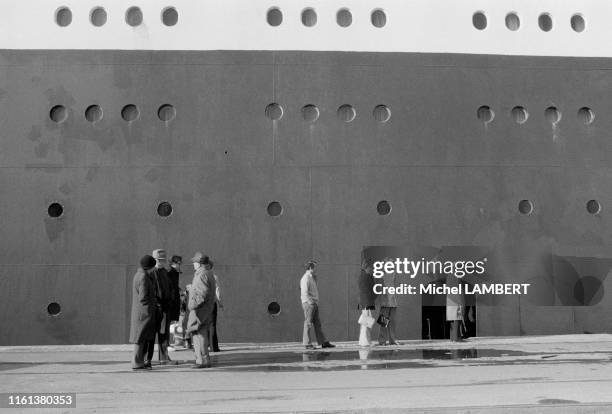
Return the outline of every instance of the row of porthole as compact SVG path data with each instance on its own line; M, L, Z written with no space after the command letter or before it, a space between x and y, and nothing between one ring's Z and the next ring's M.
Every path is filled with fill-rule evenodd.
M533 203L529 200L521 200L518 205L518 209L521 214L525 215L529 215L533 212L534 208ZM601 204L596 200L589 200L586 204L586 209L589 214L595 215L600 213L602 209Z
M353 20L352 12L347 8L342 8L336 12L336 22L339 26L344 28L348 27L352 24ZM315 9L310 7L302 10L301 17L302 24L306 27L313 27L317 24L318 16ZM277 27L281 25L283 21L283 14L279 7L271 7L267 13L267 23L273 27ZM387 22L387 16L383 9L375 9L371 12L370 19L372 25L377 28L383 28Z
M510 112L510 116L519 124L525 123L529 117L528 111L523 106L515 106ZM488 106L480 106L477 111L477 118L484 123L490 123L495 117L494 111ZM557 107L552 106L545 109L544 114L546 120L552 124L556 124L560 121L562 116L561 112ZM591 108L583 107L578 110L577 115L578 119L583 123L587 125L592 123L595 118L595 114Z
M159 203L157 209L157 214L161 217L165 218L170 216L173 212L173 208L170 202L164 201ZM270 217L279 217L283 212L283 208L280 202L276 201L271 201L267 207L267 212ZM48 208L48 215L52 218L58 218L63 216L64 208L59 202L52 202ZM378 201L376 208L378 215L385 216L390 214L392 210L391 204L387 200ZM519 212L524 215L528 215L532 213L534 208L533 203L529 200L521 200L518 205ZM587 211L591 214L599 214L601 211L601 204L596 200L589 200L586 204Z
M64 105L56 105L51 108L49 115L50 119L57 123L61 123L68 119L69 111ZM346 104L340 106L337 111L337 118L348 123L353 121L356 117L357 113L353 106ZM87 121L94 123L100 121L103 117L103 109L98 105L90 105L84 110L84 115ZM121 109L121 116L125 121L130 122L140 118L140 109L135 104L128 104ZM176 109L171 104L164 104L158 108L157 115L160 120L166 122L172 121L176 116ZM279 104L273 103L266 106L265 113L268 119L275 121L282 119L285 109ZM391 110L385 105L377 105L371 114L377 122L386 123L391 117ZM320 116L320 112L317 106L309 104L304 106L301 111L303 119L308 122L316 122ZM525 123L529 117L528 111L523 106L515 106L510 112L511 117L519 124ZM488 123L492 122L495 117L494 111L488 106L480 106L477 111L477 117L481 122ZM587 107L581 107L576 114L583 124L591 124L595 118L593 110ZM545 109L544 116L551 124L557 124L561 119L561 111L557 108L552 106Z
M509 12L505 18L505 24L508 29L512 31L516 31L520 29L521 25L521 20L517 12ZM486 15L483 11L478 11L472 15L472 22L474 27L479 30L485 30L488 25L488 21ZM538 25L541 30L545 32L550 32L553 28L553 21L552 16L548 13L541 13L538 18ZM577 13L570 18L570 26L575 32L579 33L584 31L586 27L586 22L584 18L581 14Z
M64 208L62 204L58 202L53 202L48 207L48 215L52 218L59 218L63 216L64 212ZM165 218L170 216L173 212L173 208L170 202L166 201L161 201L157 207L157 214L161 217ZM283 208L280 202L276 201L271 201L267 207L267 214L272 217L277 217L281 215L283 211ZM380 215L388 215L391 211L391 206L387 201L383 200L377 204L377 210Z
M49 117L53 122L60 123L65 122L69 115L69 111L64 105L54 105L49 112ZM84 114L85 119L91 123L95 123L102 120L104 113L102 108L98 105L90 105L85 109ZM157 116L161 121L168 122L173 120L176 116L176 111L173 105L165 104L159 107L157 111ZM136 105L128 104L121 109L121 116L125 121L130 122L137 120L140 116L140 110Z
M48 213L49 217L54 218L59 218L63 216L64 212L64 208L62 204L58 202L52 202L48 207ZM173 210L172 206L168 201L164 201L159 203L157 209L157 214L161 217L168 217L172 214Z
M339 107L336 112L338 119L347 123L351 122L357 117L357 111L352 105L344 104ZM303 119L307 122L316 122L320 115L319 108L315 105L309 104L302 107L301 111ZM390 120L391 116L391 110L385 105L378 105L372 110L372 115L377 122L384 123ZM266 117L273 121L277 121L283 118L284 112L283 107L277 103L272 103L267 106L265 110Z
M351 122L356 118L357 112L353 106L346 104L340 106L337 111L337 118L345 122ZM374 118L377 122L386 123L391 117L391 110L385 105L377 105L372 112ZM301 110L303 119L308 122L314 122L318 120L320 113L318 107L314 105L305 105ZM283 107L277 103L272 103L267 106L265 111L266 115L270 120L277 121L283 117L284 113ZM481 122L490 123L495 117L495 112L487 105L477 108L477 117ZM521 106L515 106L510 112L511 117L519 124L525 123L529 117L527 109ZM557 124L561 119L562 115L560 110L554 106L550 106L544 110L545 119L552 124ZM585 124L591 124L595 118L595 113L590 107L581 107L577 113L578 118Z
M61 305L56 302L52 302L47 305L47 312L49 316L59 316L61 312ZM268 303L267 311L269 315L273 316L277 316L281 313L281 308L279 303L275 301Z
M89 16L90 23L95 27L99 27L103 26L107 23L108 17L106 10L102 7L95 7L90 11ZM58 26L63 27L69 26L72 22L72 11L67 6L62 6L55 11L55 21ZM138 7L134 6L127 9L125 15L125 20L127 24L133 27L141 25L143 21L143 15L142 10ZM178 11L173 7L165 7L161 13L161 21L166 26L173 26L177 24L178 20Z

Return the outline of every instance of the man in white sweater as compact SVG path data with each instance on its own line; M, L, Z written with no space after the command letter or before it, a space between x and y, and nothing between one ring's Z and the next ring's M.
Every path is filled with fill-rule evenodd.
M325 339L322 329L318 309L319 296L317 287L315 270L316 262L310 260L306 265L306 271L302 277L300 283L301 299L305 317L303 335L303 344L306 349L314 349L311 337L311 328L314 327L317 342L323 348L331 348L336 347Z

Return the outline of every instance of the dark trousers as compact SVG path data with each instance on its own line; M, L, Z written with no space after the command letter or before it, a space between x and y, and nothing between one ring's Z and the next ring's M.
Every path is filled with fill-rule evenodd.
M156 330L156 336L158 344L158 355L159 361L169 361L170 359L168 354L169 338L169 320L170 319L166 318L166 322L165 331L162 335L161 331L161 321L159 321ZM147 361L149 362L152 360L154 351L154 346L150 346L147 352ZM153 344L156 343L154 339Z
M217 331L216 326L217 328L217 322L218 306L216 302L213 309L212 318L212 322L210 326L210 338L209 343L212 348L213 353L214 352L219 352L219 347L218 342Z
M149 347L154 348L154 341L145 341L143 342L134 344L134 351L132 367L135 368L142 368L145 364L145 356L148 353Z

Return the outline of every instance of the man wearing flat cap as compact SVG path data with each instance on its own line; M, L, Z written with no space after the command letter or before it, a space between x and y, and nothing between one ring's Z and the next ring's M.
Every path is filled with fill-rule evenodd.
M161 308L161 318L157 321L156 330L158 345L158 355L160 364L167 364L172 362L168 354L170 320L169 316L171 296L171 292L169 280L167 273L169 266L165 250L161 249L157 249L152 252L152 257L156 260L156 264L153 273L156 285L158 302ZM153 350L150 349L146 360L150 364L153 357Z
M209 257L198 251L191 260L194 266L195 272L189 295L188 309L189 313L187 325L187 330L193 334L193 343L196 362L193 368L203 368L210 367L209 346L210 325L213 319L213 312L216 300L216 284L212 268L213 264Z
M131 309L130 342L134 344L134 354L132 364L132 368L135 370L151 369L151 364L145 364L145 357L149 351L152 353L154 348L156 328L156 316L158 312L158 307L155 283L152 273L156 263L155 259L151 256L146 255L140 261L140 266L133 278L132 305Z

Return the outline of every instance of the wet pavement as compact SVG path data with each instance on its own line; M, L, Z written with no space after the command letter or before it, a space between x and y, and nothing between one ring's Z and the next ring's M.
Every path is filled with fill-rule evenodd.
M567 335L551 337L492 338L475 338L461 344L442 341L405 341L403 345L361 348L354 343L339 343L336 349L305 350L298 344L225 344L223 352L212 354L213 369L192 370L193 351L179 349L170 353L178 365L154 365L151 372L133 372L130 367L131 346L0 347L0 392L76 392L78 397L77 412L297 412L337 412L361 410L381 412L427 409L435 412L612 412L612 335Z
M381 347L335 352L321 350L285 352L260 352L256 353L240 352L231 352L212 354L212 364L216 370L231 369L235 371L289 371L322 370L379 369L395 369L413 367L426 367L432 365L426 364L428 360L455 360L478 359L529 355L524 352L510 350L482 349L471 348L465 349L385 349ZM49 362L0 362L0 372L10 370L55 364L66 365L108 365L125 364L125 360L96 361L92 360ZM186 364L192 364L194 360L187 360L176 357L177 366L163 366L156 364L157 367L166 369L179 368ZM179 351L173 355L184 356Z

